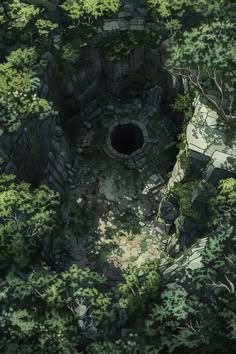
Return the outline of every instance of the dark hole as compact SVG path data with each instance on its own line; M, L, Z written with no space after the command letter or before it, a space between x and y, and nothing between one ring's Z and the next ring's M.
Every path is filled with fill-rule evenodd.
M142 147L144 143L144 139L142 131L137 125L130 123L128 124L120 124L116 126L113 130L111 134L111 143L114 149L118 152L124 154L129 155L138 149Z

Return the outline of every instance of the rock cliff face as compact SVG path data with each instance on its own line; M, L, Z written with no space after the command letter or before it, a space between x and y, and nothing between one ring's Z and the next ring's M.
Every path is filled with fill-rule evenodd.
M192 163L192 172L197 170L204 169L205 179L215 185L217 185L220 179L226 178L235 177L236 173L236 135L229 134L224 127L220 127L218 122L220 121L216 112L211 109L198 97L197 97L194 103L195 107L194 115L187 128L187 141L189 148L190 155Z
M163 26L153 23L144 7L137 8L137 4L133 5L129 0L129 4L125 4L116 18L109 19L105 19L100 27L98 27L92 39L89 47L84 51L85 63L76 72L70 73L65 77L63 81L58 81L60 93L60 97L63 97L63 106L68 108L68 110L76 112L83 110L91 101L96 100L105 95L111 95L114 97L121 97L127 94L127 89L132 88L134 92L138 88L139 92L143 90L145 82L149 81L153 86L156 84L163 88L165 99L171 101L179 91L183 90L182 83L174 78L164 70L166 41ZM125 42L131 33L141 37L134 46L132 40L124 44L128 47L127 53L123 56L116 52L120 42ZM113 49L100 49L105 45L112 44ZM142 11L143 15L139 15Z
M30 122L13 134L3 135L0 139L0 144L1 154L3 158L3 162L1 166L1 171L8 174L16 174L18 178L31 183L36 186L43 183L48 184L63 194L65 190L67 180L73 178L72 158L69 146L62 129L56 122L55 117L43 122Z
M159 222L158 224L159 232L165 235L169 234L166 239L166 248L169 254L175 255L180 250L191 247L196 240L202 238L206 230L209 214L209 207L208 203L210 195L210 191L202 187L208 183L216 187L221 179L235 178L236 174L236 135L228 132L225 127L219 125L219 119L215 111L210 108L197 96L193 103L195 108L193 116L186 129L186 141L189 157L189 164L188 168L182 168L180 160L177 160L168 183L166 190L167 199L163 198L159 212ZM183 183L187 183L190 177L195 175L198 176L199 182L190 195L190 208L199 214L199 219L195 220L178 212L179 200L168 194L173 192L175 183ZM178 232L175 233L175 226L178 226Z
M72 157L68 143L60 123L60 117L53 115L49 119L42 121L29 121L15 133L9 134L3 134L0 138L0 152L3 160L0 167L2 173L12 174L16 174L19 179L22 179L35 185L46 183L63 194L66 189L66 181L73 176ZM47 68L41 79L41 92L40 96L46 99L50 100L55 98L57 94L55 87L55 61L51 53L47 52L42 57L47 63Z

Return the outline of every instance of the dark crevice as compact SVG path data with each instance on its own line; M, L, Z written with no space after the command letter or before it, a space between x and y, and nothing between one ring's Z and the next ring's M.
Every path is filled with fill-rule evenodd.
M128 124L118 124L113 130L111 134L111 143L113 147L117 152L128 155L132 154L134 152L142 147L144 143L144 139L142 131L137 125L130 123Z

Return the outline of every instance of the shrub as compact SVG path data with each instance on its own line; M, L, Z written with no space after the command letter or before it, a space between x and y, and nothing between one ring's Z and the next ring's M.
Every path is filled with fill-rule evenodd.
M20 268L28 267L33 261L33 257L35 257L40 249L43 237L48 234L53 232L55 228L57 215L57 208L59 204L59 195L45 186L41 186L36 189L32 189L30 185L24 182L18 183L13 175L2 175L0 178L0 256L1 268L6 268L13 264Z

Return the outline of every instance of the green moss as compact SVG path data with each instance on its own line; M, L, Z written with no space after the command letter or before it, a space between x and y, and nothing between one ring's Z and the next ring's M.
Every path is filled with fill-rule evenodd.
M178 95L175 100L174 104L171 105L172 109L176 112L184 114L183 115L183 122L182 131L178 136L178 138L180 142L179 146L178 144L179 152L177 158L181 165L181 166L184 170L188 170L191 166L191 159L190 159L186 133L187 126L192 117L194 112L192 104L193 98L193 93L190 93L186 95Z
M200 216L199 213L192 208L192 196L194 191L198 188L199 184L199 180L194 180L194 181L183 183L176 183L174 186L173 192L178 198L180 210L180 215L189 217L195 221L199 220Z

